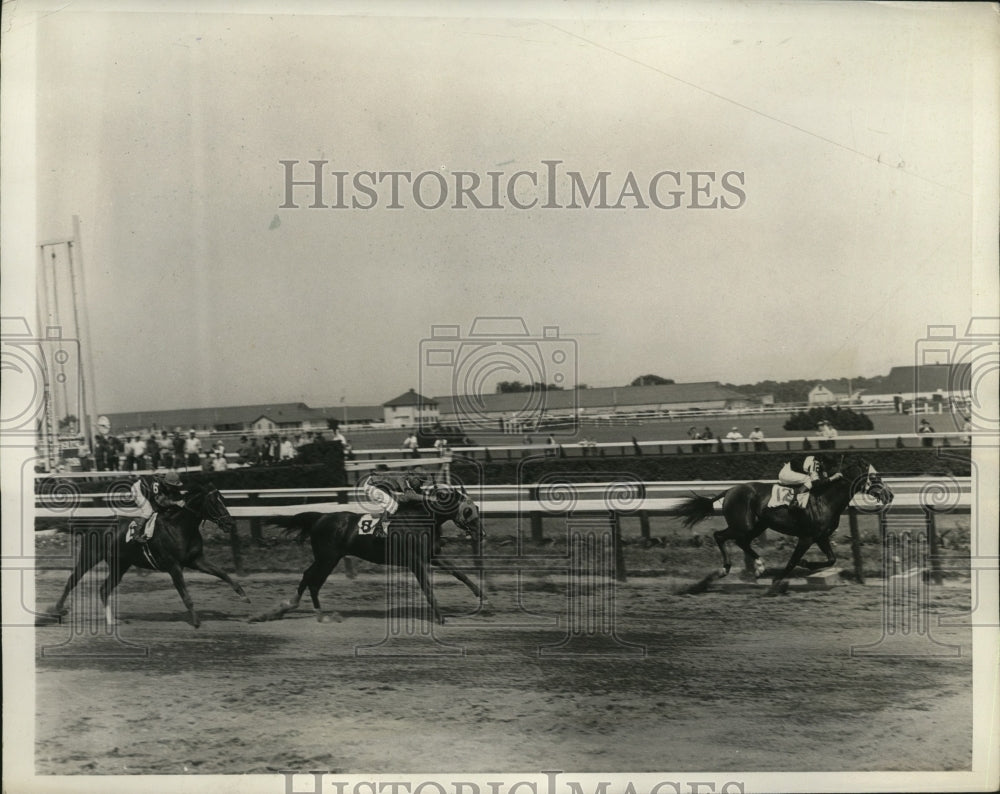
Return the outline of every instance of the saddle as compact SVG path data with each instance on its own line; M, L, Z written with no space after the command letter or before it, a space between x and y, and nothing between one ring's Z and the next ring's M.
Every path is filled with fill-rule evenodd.
M153 513L147 520L133 519L129 524L126 535L126 542L131 542L137 539L140 535L144 533L147 526L156 520L157 514Z
M807 506L810 492L807 490L797 494L794 488L779 484L775 484L772 489L771 496L766 508L773 508L786 507L791 505L793 501L797 501L798 505L805 510Z

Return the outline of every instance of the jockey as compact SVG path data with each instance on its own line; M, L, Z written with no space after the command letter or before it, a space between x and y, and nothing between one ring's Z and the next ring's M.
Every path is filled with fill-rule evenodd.
M839 473L827 478L822 463L816 456L808 455L800 459L795 459L785 463L778 476L779 484L791 488L796 495L810 491L816 482L839 478ZM793 499L789 506L797 504L797 500Z
M379 465L366 480L364 484L364 494L382 510L381 523L378 534L383 535L388 528L391 518L397 511L401 504L423 502L421 490L426 480L422 475L411 473L393 474L383 465Z
M140 476L131 487L131 493L138 507L140 517L145 520L145 528L141 534L136 534L135 540L145 544L152 536L155 526L156 515L163 508L173 506L183 507L185 503L182 497L183 482L175 471L170 471L165 474L157 474ZM139 523L134 519L129 526L130 532L135 532Z

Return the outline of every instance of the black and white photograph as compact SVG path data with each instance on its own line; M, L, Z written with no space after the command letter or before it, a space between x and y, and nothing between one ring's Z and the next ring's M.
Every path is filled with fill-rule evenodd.
M995 3L845 2L262 2L32 2L4 2L0 36L0 233L2 324L3 786L4 792L273 792L277 794L724 794L994 791L1000 786L1000 506L1000 7Z

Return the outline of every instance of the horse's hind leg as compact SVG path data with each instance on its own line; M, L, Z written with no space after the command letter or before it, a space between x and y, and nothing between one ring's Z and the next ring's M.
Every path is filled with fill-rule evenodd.
M65 607L65 603L70 594L77 585L84 574L92 568L97 562L83 559L81 554L81 558L77 561L60 597L50 610L48 614L53 617L61 617L67 614L69 610Z
M241 585L236 582L225 572L200 556L188 564L190 568L212 575L228 584L247 603L252 603Z
M251 617L248 622L262 622L282 619L284 615L298 608L302 597L316 571L320 565L319 561L314 559L304 572L299 582L296 594L293 598L284 600L275 609Z
M330 559L318 560L315 565L311 566L312 574L308 581L308 587L317 619L321 622L327 622L332 619L340 622L337 616L332 617L323 613L319 600L319 591L342 557L338 556Z
M119 585L126 571L131 567L131 563L121 563L117 555L110 555L108 561L110 569L108 575L102 583L99 591L102 604L104 608L107 625L111 626L118 625L119 622L113 612L111 605L111 596Z
M194 608L194 604L187 589L182 570L179 564L175 563L168 571L170 575L174 585L190 615L193 626L196 628L200 627L200 620Z
M727 575L731 569L731 562L725 545L728 540L736 540L735 534L731 526L727 526L725 529L714 532L713 536L716 542L722 557L724 569L723 575Z

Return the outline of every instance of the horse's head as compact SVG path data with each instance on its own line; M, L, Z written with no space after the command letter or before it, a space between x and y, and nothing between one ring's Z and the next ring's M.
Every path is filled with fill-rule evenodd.
M202 520L206 520L216 524L222 529L231 533L235 531L236 527L234 518L230 514L221 494L214 485L195 486L189 493L185 501L186 508L194 513Z
M432 511L441 516L443 520L451 520L471 538L481 539L485 534L481 524L478 507L465 490L463 486L455 486L444 484L437 484L430 492L428 498Z
M851 491L853 495L861 494L876 500L881 506L890 505L895 495L872 465L860 457L850 459L842 468L841 472L846 480L851 484Z

